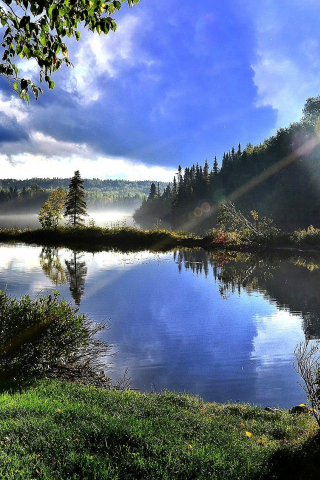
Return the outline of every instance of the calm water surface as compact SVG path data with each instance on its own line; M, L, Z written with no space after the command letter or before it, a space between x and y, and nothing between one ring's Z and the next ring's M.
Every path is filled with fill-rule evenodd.
M108 373L116 382L128 367L132 386L143 391L158 390L165 388L195 393L210 401L245 401L265 405L288 407L305 401L304 391L296 384L299 379L292 366L294 347L307 336L313 338L320 338L318 290L320 279L319 261L315 258L287 257L263 257L235 254L207 254L202 250L173 252L158 254L148 252L128 253L101 252L97 253L76 253L67 249L52 249L22 245L14 246L1 244L0 249L0 288L15 296L26 294L34 296L58 289L63 297L79 305L82 312L97 320L110 319L110 329L103 333L104 338L111 344L116 355L110 359L113 368Z

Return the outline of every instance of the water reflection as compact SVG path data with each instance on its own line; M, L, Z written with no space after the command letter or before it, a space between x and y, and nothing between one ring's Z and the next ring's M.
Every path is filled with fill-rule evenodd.
M320 276L320 257L316 254L301 254L286 252L281 252L270 254L258 254L222 251L208 254L202 250L184 250L175 252L174 257L180 272L183 267L197 274L203 274L207 277L212 272L215 280L218 284L220 294L225 299L236 293L240 295L242 290L249 292L260 292L276 303L279 309L290 310L291 314L298 313L303 317L303 329L307 339L320 339L320 298L319 294Z
M157 254L147 252L123 253L107 252L91 253L33 247L0 245L0 288L7 286L8 293L17 296L28 292L33 298L47 290L58 288L62 297L81 303L81 311L97 321L110 319L110 330L100 337L114 346L113 369L110 374L115 383L121 377L128 366L133 387L146 391L154 387L158 390L165 388L190 391L212 401L237 400L288 407L305 401L303 392L296 383L299 379L291 364L295 345L306 336L320 336L319 321L320 307L317 296L320 271L318 257L287 254L259 255L237 252L223 252L207 253L202 250L186 250Z
M87 269L86 264L83 258L83 254L74 251L71 260L65 260L65 263L67 271L67 277L69 282L71 295L75 302L75 304L79 306L81 301L81 298L84 292L85 278L87 273Z
M47 247L43 247L39 256L40 264L44 272L50 279L54 285L69 283L71 295L76 305L80 307L81 298L84 293L85 279L87 272L86 262L84 260L84 254L76 251L71 251L70 258L64 260L65 268L63 267L58 248Z
M46 276L48 276L54 285L58 285L63 284L67 281L64 268L63 268L61 260L59 254L59 249L50 247L43 247L41 251L39 256L40 264Z

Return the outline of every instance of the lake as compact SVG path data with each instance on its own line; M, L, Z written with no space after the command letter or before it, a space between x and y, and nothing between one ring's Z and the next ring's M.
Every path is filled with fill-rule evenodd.
M0 244L0 287L15 297L26 293L32 296L43 295L55 289L95 320L109 319L110 328L101 334L113 347L114 356L108 359L111 365L107 373L116 382L128 367L132 387L145 391L159 391L165 388L198 394L208 401L240 401L287 408L305 401L305 394L297 383L299 378L292 365L294 347L307 337L313 339L320 338L320 300L319 296L320 274L320 261L318 257L299 254L276 254L265 256L241 253L207 253L203 250L186 250L164 253L153 253L146 251L135 253L100 252L95 254L34 246Z

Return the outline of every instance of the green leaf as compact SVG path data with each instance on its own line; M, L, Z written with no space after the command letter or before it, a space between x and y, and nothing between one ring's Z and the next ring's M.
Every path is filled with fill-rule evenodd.
M56 8L57 8L57 5L56 4L52 4L49 9L48 11L48 15L51 20L53 17L53 13Z
M16 92L18 89L18 82L16 82L18 81L14 82L13 87Z
M76 40L79 41L80 39L80 32L76 30L75 30L74 34L75 33Z
M46 37L44 33L41 33L40 36L40 42L44 47L48 44L47 43Z

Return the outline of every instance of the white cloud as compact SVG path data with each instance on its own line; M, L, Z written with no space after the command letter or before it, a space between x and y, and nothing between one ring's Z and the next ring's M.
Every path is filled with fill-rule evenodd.
M159 166L150 166L124 158L114 158L99 156L91 150L85 145L73 144L70 142L59 142L51 137L47 137L41 133L37 132L32 134L32 150L17 154L0 154L1 178L11 178L22 179L34 177L42 178L51 177L56 177L67 178L72 176L76 170L80 170L82 178L121 178L129 180L145 180L172 181L175 170Z
M70 157L78 155L89 157L92 153L86 144L82 144L71 142L59 141L52 137L44 134L41 132L32 132L30 136L33 144L33 150L46 156L55 158L70 156Z
M299 121L302 115L302 109L306 99L311 96L316 96L320 93L319 60L319 37L318 32L311 28L305 28L305 24L312 21L313 12L312 2L303 9L303 17L299 17L299 10L289 3L283 9L278 3L265 0L255 6L248 0L247 4L251 7L250 14L255 26L255 31L257 47L257 57L252 66L254 73L254 82L257 87L257 106L269 106L278 111L277 128L287 126L292 122ZM301 7L300 0L297 5Z
M258 62L252 68L255 70L254 81L258 89L258 95L257 106L272 106L273 109L278 110L277 128L286 126L292 122L297 121L301 118L303 105L311 90L316 92L320 90L320 80L309 73L302 72L298 65L295 64L294 60L287 58L281 58L281 55L277 55L272 52L265 52L260 53Z
M10 118L14 119L19 122L20 122L26 118L28 114L27 109L27 105L22 102L21 99L16 96L14 98L13 96L7 101L4 96L0 91L0 112L2 112Z
M87 104L98 100L100 93L100 86L97 81L97 77L103 75L111 77L118 77L121 70L129 66L133 66L137 63L152 64L152 60L147 58L143 55L139 54L137 41L134 40L139 37L139 31L142 27L143 19L130 13L118 22L117 31L116 36L111 32L107 36L103 35L99 36L85 31L82 32L81 44L73 59L75 67L71 73L71 77L68 83L67 91L76 91L80 94L82 102Z
M298 342L304 340L304 334L301 325L301 317L292 314L288 311L284 310L278 310L269 316L262 317L257 315L256 319L257 323L257 335L253 342L253 351L251 355L253 359L258 358L261 365L275 363L282 359L287 359L291 360L294 350Z

